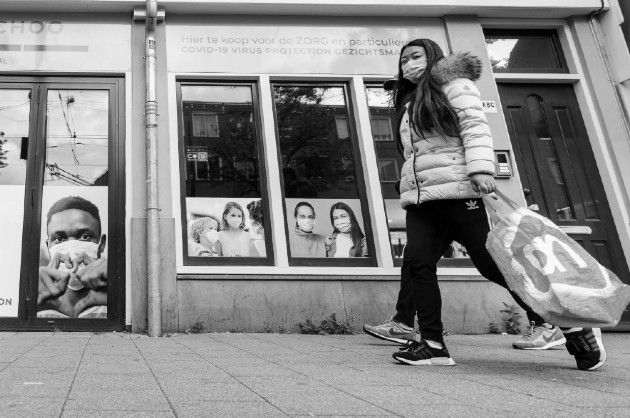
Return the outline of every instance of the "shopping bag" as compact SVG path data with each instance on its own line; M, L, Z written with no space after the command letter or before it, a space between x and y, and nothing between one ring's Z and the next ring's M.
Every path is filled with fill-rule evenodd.
M563 327L612 327L617 325L623 312L630 301L630 287L621 282L616 275L598 263L585 249L572 239L550 220L526 208L521 207L501 193L496 191L496 195L483 195L484 201L494 225L488 235L486 247L504 276L509 287L514 292L539 315L549 323Z

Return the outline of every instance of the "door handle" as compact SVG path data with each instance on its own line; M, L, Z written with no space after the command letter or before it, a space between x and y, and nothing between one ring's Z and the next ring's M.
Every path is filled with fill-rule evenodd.
M531 194L531 190L528 188L524 188L523 191L525 196L529 196Z

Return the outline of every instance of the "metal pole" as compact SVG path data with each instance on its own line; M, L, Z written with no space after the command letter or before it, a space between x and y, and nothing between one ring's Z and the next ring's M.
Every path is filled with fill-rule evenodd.
M158 190L157 129L158 106L156 99L156 49L155 32L157 21L157 0L146 0L146 9L145 43L146 85L145 119L146 127L146 154L147 218L147 266L148 288L148 334L152 337L160 337L162 332L161 319L160 261L159 209Z

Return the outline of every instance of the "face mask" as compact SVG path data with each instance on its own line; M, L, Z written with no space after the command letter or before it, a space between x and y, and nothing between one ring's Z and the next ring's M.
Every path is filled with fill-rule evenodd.
M307 232L311 232L314 228L314 221L313 219L303 218L299 218L297 221L298 226L302 231Z
M342 220L337 220L334 222L334 226L342 233L349 233L351 229L351 224L349 219L340 219Z
M236 229L240 228L241 222L242 221L238 218L234 218L230 217L227 221L228 225L232 228Z
M210 230L205 235L209 242L210 241L212 243L216 242L218 239L218 231L214 230Z
M402 66L403 77L408 80L414 83L417 83L427 66L426 57L422 57L415 60L411 60L406 63Z
M98 254L100 244L89 241L69 240L52 246L49 250L51 260L57 253L61 254L65 254L69 256L71 260L77 257L79 253L83 252L90 257L94 259L100 258ZM76 277L73 273L68 284L68 288L76 291L81 290L84 286ZM58 270L68 272L72 271L64 263L60 263ZM86 266L81 263L77 271L83 270Z

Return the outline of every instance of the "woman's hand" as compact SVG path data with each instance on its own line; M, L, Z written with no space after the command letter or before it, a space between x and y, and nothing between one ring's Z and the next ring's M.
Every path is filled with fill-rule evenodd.
M495 180L493 176L488 174L481 173L477 173L470 176L470 180L472 187L475 192L479 193L480 191L486 194L492 193L497 189Z

